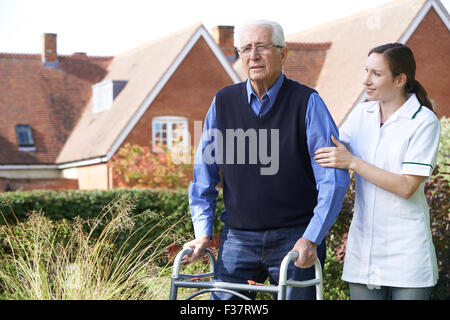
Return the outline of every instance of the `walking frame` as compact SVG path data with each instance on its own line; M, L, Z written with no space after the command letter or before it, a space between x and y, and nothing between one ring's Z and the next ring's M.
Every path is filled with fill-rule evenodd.
M229 293L246 301L251 299L237 291L258 292L263 292L277 294L277 300L285 300L287 287L301 287L316 286L316 300L323 300L323 281L322 268L319 260L317 258L314 264L315 270L315 278L310 280L301 281L287 280L287 272L289 263L296 260L298 256L298 252L291 252L286 255L282 261L280 268L280 272L278 285L243 284L215 281L214 280L193 282L193 280L205 278L214 276L215 262L215 258L213 253L210 249L206 249L205 255L209 257L209 272L200 274L184 274L180 273L180 267L182 259L185 255L191 256L194 251L190 248L185 248L177 254L175 259L171 281L170 295L169 300L176 300L179 287L203 289L186 298L187 301L201 294L209 292L222 292Z

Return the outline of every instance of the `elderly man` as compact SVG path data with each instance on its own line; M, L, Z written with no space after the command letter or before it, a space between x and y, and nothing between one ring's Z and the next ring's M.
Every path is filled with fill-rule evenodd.
M330 139L331 135L338 137L338 130L324 103L316 91L286 77L283 72L288 50L285 44L283 30L279 24L271 21L257 20L248 22L236 31L235 43L242 62L242 66L248 77L247 81L226 87L218 91L206 116L205 124L194 167L194 179L188 188L190 205L196 239L184 245L194 249L193 255L184 262L193 262L202 257L211 237L217 194L216 185L220 182L219 168L223 174L223 193L225 208L220 217L224 224L215 272L215 280L245 284L249 280L263 283L268 277L272 284L277 284L279 276L279 267L284 256L291 251L299 251L299 258L288 268L288 278L299 281L314 278L314 263L318 256L323 266L326 254L324 237L336 218L349 182L348 171L319 167L312 158L316 149L333 145ZM315 287L301 288L288 288L287 299L315 299ZM211 295L211 299L233 299L232 295L218 292ZM244 133L243 139L239 139L239 132Z

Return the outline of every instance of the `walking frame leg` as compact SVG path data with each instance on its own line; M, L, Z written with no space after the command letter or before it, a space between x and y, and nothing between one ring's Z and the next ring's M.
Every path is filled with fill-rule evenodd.
M171 282L169 298L171 300L175 300L177 299L178 287L174 285L174 278L171 278Z

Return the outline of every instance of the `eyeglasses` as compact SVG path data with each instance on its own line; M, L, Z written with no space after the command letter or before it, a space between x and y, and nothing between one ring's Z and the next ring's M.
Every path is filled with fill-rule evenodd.
M267 53L270 49L274 47L277 48L282 48L283 46L265 43L260 43L262 44L257 44L254 46L248 46L242 47L237 49L238 53L242 56L249 56L251 53L253 48L254 49L255 49L258 54L263 54Z

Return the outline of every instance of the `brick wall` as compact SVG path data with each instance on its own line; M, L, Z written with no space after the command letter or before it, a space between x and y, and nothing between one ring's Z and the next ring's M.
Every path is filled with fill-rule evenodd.
M45 189L50 190L65 190L78 189L78 179L10 179L0 178L0 192L8 191L23 190Z
M41 54L43 62L51 63L55 63L57 60L57 35L55 34L49 33L45 33L41 35L41 40L42 50Z
M162 116L173 116L184 117L188 119L188 125L191 136L191 146L194 146L194 121L200 121L204 122L205 117L214 96L216 92L225 86L233 83L232 81L203 38L200 38L172 76L148 109L122 144L129 143L143 145L150 145L152 137L152 118Z
M234 26L215 26L212 30L212 37L222 50L225 55L230 57L234 57L236 54L234 46Z
M450 102L448 98L448 89L450 85L450 33L434 9L432 7L406 44L412 49L416 60L416 78L425 88L429 96L434 102L436 112L439 117L445 116L450 117Z
M202 121L203 125L206 114L217 91L225 86L234 83L232 81L204 39L201 37L191 50L177 69L148 109L133 129L125 140L122 145L129 143L143 145L150 145L152 137L152 118L162 116L171 116L184 117L188 119L188 128L191 137L190 146L194 147L194 121Z

